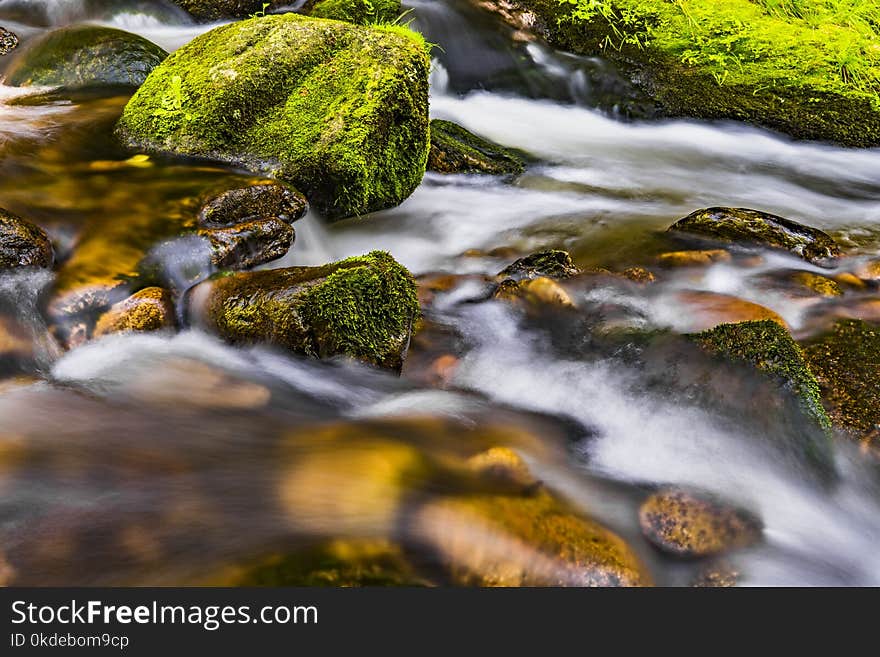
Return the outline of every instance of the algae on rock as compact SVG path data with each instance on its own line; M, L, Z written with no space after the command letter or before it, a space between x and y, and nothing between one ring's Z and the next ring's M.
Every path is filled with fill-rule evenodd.
M313 17L337 20L364 25L393 22L401 13L401 0L316 0L308 14Z
M210 158L233 163L291 182L329 219L349 217L398 205L412 193L423 177L429 149L427 47L421 36L401 26L362 27L345 23L285 14L255 18L210 30L173 54L151 74L128 104L117 126L117 133L127 145L147 151Z

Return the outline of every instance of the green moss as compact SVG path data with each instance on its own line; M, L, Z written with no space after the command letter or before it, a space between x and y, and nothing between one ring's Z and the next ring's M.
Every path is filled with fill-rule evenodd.
M379 23L388 23L394 21L401 13L401 0L318 0L309 14L313 17L338 20L364 25Z
M793 394L798 400L805 414L825 432L830 431L831 423L821 404L819 385L807 366L802 349L796 344L787 330L772 320L762 320L720 325L710 330L691 336L701 347L729 362L744 363L752 366Z
M22 53L15 59L6 72L6 84L13 86L60 86L70 88L109 85L140 86L153 69L167 57L167 53L158 46L139 36L115 29L88 25L78 25L55 30L29 43Z
M631 73L633 78L654 97L668 114L713 119L735 119L759 123L804 138L828 139L856 146L880 144L880 48L878 44L880 5L876 0L853 2L841 0L803 0L795 3L767 0L538 0L527 5L542 17L555 45L586 54L605 54Z
M457 124L447 121L435 119L431 121L431 146L427 169L442 173L482 173L494 175L518 175L524 171L524 158L515 151L473 134Z
M407 346L412 323L420 315L415 283L410 273L385 252L372 253L316 268L296 268L247 273L217 279L208 283L213 286L206 310L209 321L222 336L233 341L264 341L282 346L297 352L318 357L345 354L370 363L395 368L400 366Z
M304 192L315 207L332 219L361 214L399 204L418 186L424 173L428 152L428 59L423 38L400 26L360 27L344 23L286 14L252 19L214 29L181 48L152 73L126 107L116 131L128 145L150 151L212 158L235 163L288 181Z
M202 20L217 20L225 18L243 18L263 12L264 7L269 8L283 3L277 1L265 0L171 0L176 4L195 17Z
M807 360L818 381L831 416L835 423L862 438L867 438L876 444L880 444L880 344L880 328L859 320L841 320L836 323L831 331L807 342L804 347Z

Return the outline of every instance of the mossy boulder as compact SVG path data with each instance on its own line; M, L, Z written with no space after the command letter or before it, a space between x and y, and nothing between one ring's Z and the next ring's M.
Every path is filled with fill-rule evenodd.
M279 182L268 180L245 186L226 190L206 200L200 210L198 218L200 226L210 228L231 226L243 222L269 218L276 218L291 224L300 218L307 212L308 206L306 199L296 190Z
M436 119L431 121L431 144L427 166L428 170L444 174L467 173L498 175L518 175L524 171L525 165L523 157L513 150L478 136L458 125L449 121Z
M826 333L811 339L803 345L806 358L819 383L828 411L834 423L875 446L880 448L880 327L858 320L840 320Z
M691 235L714 241L759 246L787 251L811 262L819 263L839 255L840 249L832 237L820 230L771 214L749 209L714 207L697 211L679 220L669 228L669 232Z
M855 3L853 11L839 12L833 4L813 3L805 10L801 4L746 0L688 0L682 3L665 0L503 0L520 8L519 14L529 14L529 22L556 47L588 56L601 55L611 60L656 102L658 112L665 115L750 122L785 132L797 138L827 140L860 147L880 144L880 105L876 83L880 69L880 51L876 47L878 31L873 3Z
M54 257L53 247L46 233L39 227L5 210L0 207L0 271L20 267L36 267L47 268L52 266Z
M423 178L429 148L428 93L429 60L423 38L405 28L396 26L361 27L345 23L286 14L256 18L217 28L193 40L157 67L127 105L116 129L125 144L146 151L218 159L286 180L305 193L311 204L332 220L396 206L410 195Z
M114 305L103 315L98 320L94 330L94 337L99 337L111 334L133 332L149 332L172 328L176 323L173 303L170 294L162 288L153 287L143 289L130 297Z
M500 272L498 276L503 278L517 280L545 277L556 279L564 279L573 277L580 273L579 269L575 266L569 253L561 250L543 250L518 259Z
M338 20L363 25L392 22L402 14L401 0L318 0L313 2L309 13L311 17Z
M19 42L18 37L12 32L0 26L0 56L6 55L17 47Z
M77 25L52 31L28 43L24 49L16 55L6 72L6 84L12 86L42 86L74 88L115 85L136 87L142 84L150 72L167 57L167 53L158 46L140 36L111 28L89 25Z
M830 439L831 422L822 405L818 383L808 367L802 350L783 326L773 320L762 320L720 325L710 330L688 336L703 350L727 364L752 368L781 393L782 407L774 411L783 415L791 413L804 419L803 425L795 428L798 444L794 446L795 452L820 469L827 471L833 467ZM763 392L757 389L754 394L763 396Z
M220 276L199 285L192 292L193 320L236 344L263 342L286 348L294 352L319 357L346 355L372 364L399 369L407 351L412 324L419 314L415 283L408 271L387 253L374 252L320 267L300 267Z
M653 494L639 507L639 520L642 531L646 538L661 550L680 557L704 557L747 546L758 540L761 533L761 523L753 514L720 502L710 496L676 488L661 490Z

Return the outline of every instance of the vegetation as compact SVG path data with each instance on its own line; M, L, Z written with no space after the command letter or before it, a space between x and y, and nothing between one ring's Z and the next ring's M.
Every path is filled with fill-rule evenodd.
M393 22L401 13L401 0L318 0L310 13L312 17L339 20L363 25Z

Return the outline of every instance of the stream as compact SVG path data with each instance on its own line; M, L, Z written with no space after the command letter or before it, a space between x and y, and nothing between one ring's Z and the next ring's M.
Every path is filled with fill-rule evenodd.
M666 483L698 487L752 510L763 520L763 541L729 556L743 585L880 586L880 472L850 442L834 442L839 479L830 487L810 477L804 465L780 459L747 422L732 422L709 406L641 384L642 369L580 340L582 327L611 322L688 332L712 326L687 300L693 292L731 296L770 308L785 320L797 338L813 334L829 316L847 316L844 301L796 295L774 283L777 271L827 271L785 254L771 253L670 272L648 287L600 278L569 290L585 324L522 317L501 302L478 303L486 282L519 255L547 248L566 249L580 267L617 271L650 264L671 245L663 231L677 219L705 206L751 207L828 231L847 251L840 273L880 253L880 150L851 150L794 140L741 124L636 120L634 93L606 63L530 43L466 0L410 0L407 18L435 45L430 113L533 156L535 162L512 184L493 177L428 174L413 195L397 208L330 225L312 212L296 224L296 244L274 267L320 264L376 249L387 250L423 281L454 273L455 284L438 290L426 310L427 338L415 341L402 377L346 362L306 360L264 347L233 347L192 328L175 335L114 335L64 353L49 340L39 305L53 284L50 272L0 276L0 309L13 307L35 343L36 365L30 376L0 382L0 581L23 585L150 585L224 583L221 573L266 554L329 538L388 537L396 531L389 507L409 482L377 483L376 461L406 451L438 462L502 442L516 448L542 482L627 540L659 585L687 585L701 564L664 557L640 536L637 509L647 490ZM112 127L127 98L88 93L66 100L6 104L25 92L0 85L0 206L40 223L64 254L83 228L132 221L218 182L247 174L217 165L158 159L137 167L113 140ZM0 0L0 22L25 40L54 27L87 20L133 31L172 51L213 26L193 24L179 11L156 2L91 3L84 0ZM426 365L447 347L456 343L456 367L438 382ZM461 483L440 468L423 494L454 492Z

